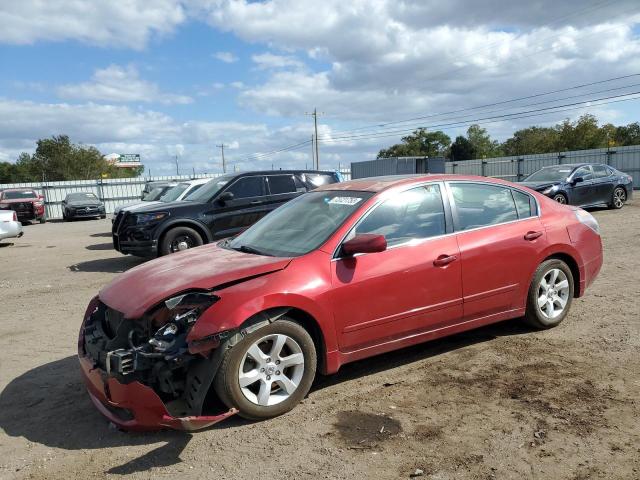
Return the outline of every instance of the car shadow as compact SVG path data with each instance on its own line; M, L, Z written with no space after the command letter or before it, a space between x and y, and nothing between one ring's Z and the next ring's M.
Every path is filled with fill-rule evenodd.
M110 232L103 232L99 233L95 233L90 235L90 237L95 237L93 238L100 237L112 237L112 233Z
M92 272L115 273L122 273L146 261L144 258L129 256L123 256L121 257L89 260L71 265L66 268L73 272Z
M69 450L96 449L115 447L144 445L165 442L162 446L124 464L111 468L108 473L123 475L147 470L152 467L172 465L181 462L180 455L190 440L191 434L185 432L169 431L142 433L122 432L110 426L94 407L87 394L79 372L78 360L74 355L37 367L12 380L0 394L0 428L10 437L23 437L27 440L51 447Z
M192 434L184 432L166 431L141 433L120 431L114 428L103 418L90 401L80 376L78 362L74 355L32 369L12 380L0 394L0 428L10 437L20 437L50 447L70 450L93 449L128 446L136 446L164 442L162 446L124 464L110 468L106 473L125 475L145 471L154 467L174 465L181 462L180 455L188 444ZM317 377L311 391L316 391L335 385L382 372L399 366L413 363L471 345L488 341L504 336L528 334L533 330L517 320L500 323L449 337L406 348L345 365L337 374ZM207 428L211 430L235 428L252 423L237 416Z
M113 248L113 243L109 242L107 243L103 243L91 245L84 247L88 250L112 250Z
M15 244L11 242L0 242L0 248L3 248L7 247L12 246Z

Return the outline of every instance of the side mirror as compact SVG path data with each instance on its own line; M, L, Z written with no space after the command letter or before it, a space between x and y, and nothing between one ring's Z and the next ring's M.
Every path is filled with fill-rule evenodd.
M352 256L358 253L372 253L385 251L387 247L387 243L385 238L383 235L369 234L360 234L342 244L342 253L348 256Z
M217 199L217 200L221 205L225 205L226 202L233 200L234 196L234 195L231 191L227 191L220 194L220 195Z
M580 177L577 177L573 178L572 182L574 185L576 184L584 181L584 178L579 176Z

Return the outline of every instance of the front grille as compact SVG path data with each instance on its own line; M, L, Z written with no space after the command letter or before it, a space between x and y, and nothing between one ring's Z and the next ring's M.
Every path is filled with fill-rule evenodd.
M27 213L31 214L33 211L33 204L26 202L19 202L21 203L16 203L10 204L10 208L18 213L22 214Z

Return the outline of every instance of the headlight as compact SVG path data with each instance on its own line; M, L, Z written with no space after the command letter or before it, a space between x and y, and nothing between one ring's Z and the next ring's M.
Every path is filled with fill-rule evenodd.
M542 194L547 195L557 190L559 188L555 185L553 185L548 187L541 192Z
M170 215L166 212L157 212L159 213L139 214L136 215L136 225L146 224L159 221Z
M576 217L581 223L585 225L591 229L600 236L600 231L598 222L590 213L586 211L578 208L575 212Z
M190 292L167 299L152 316L155 324L162 323L162 325L148 342L157 352L168 353L180 348L185 348L185 340L188 333L202 313L221 298L208 292Z

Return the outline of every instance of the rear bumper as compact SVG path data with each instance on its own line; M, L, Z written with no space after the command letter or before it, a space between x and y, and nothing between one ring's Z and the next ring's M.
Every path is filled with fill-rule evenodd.
M20 238L23 234L23 229L22 224L18 221L9 221L7 222L0 222L0 239L11 238Z
M156 430L165 428L191 431L205 428L223 420L235 414L238 411L234 409L212 416L172 417L160 397L150 388L136 381L124 385L113 378L107 378L106 373L93 367L91 360L79 354L79 359L83 378L92 401L98 410L109 420L122 429L136 431L143 431Z

